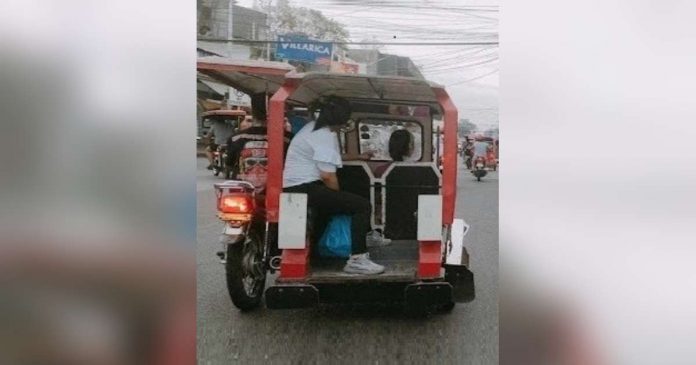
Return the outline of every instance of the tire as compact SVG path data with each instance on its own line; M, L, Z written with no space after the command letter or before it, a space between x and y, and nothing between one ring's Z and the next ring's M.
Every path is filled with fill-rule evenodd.
M249 255L254 257L255 262L260 262L263 257L263 247L258 235L251 230L248 237L246 238L247 242L238 242L234 244L228 245L227 253L226 276L228 292L233 303L236 307L242 311L247 311L259 307L261 302L265 285L266 273L265 267L261 269L263 275L254 275L247 272L244 264L245 256Z
M231 170L228 163L227 162L228 158L226 153L221 156L221 170L225 179L229 181L231 173L230 169Z
M455 307L455 303L453 302L446 304L438 307L438 311L441 313L450 313L453 309Z
M479 181L480 183L481 179L481 175L479 174L477 174L476 177L477 177L477 181Z

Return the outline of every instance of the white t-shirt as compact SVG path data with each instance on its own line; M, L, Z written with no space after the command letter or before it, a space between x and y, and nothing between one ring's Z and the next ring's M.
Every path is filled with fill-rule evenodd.
M283 186L284 188L303 184L320 180L320 170L324 172L336 172L336 169L342 167L342 161L336 133L332 131L327 127L314 131L315 122L313 121L306 124L293 138L288 149L285 164L283 175Z

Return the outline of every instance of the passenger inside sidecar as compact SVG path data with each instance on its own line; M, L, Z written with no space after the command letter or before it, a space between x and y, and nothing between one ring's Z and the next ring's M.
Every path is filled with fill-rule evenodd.
M418 260L417 217L419 194L440 194L441 174L433 159L432 119L427 108L425 113L400 115L393 112L394 108L386 107L380 109L377 105L354 104L351 127L340 131L337 136L342 155L361 155L372 153L370 160L343 162L343 167L337 170L340 189L368 199L372 208L371 217L371 228L391 240L390 244L373 247L368 247L371 257L387 267L382 280L412 278L416 273ZM311 250L313 254L311 281L318 281L344 278L340 268L340 260L319 257L317 243L331 217L316 216L312 218L318 230L314 230ZM398 130L408 131L413 139L412 152L402 161L394 161L389 150L390 137ZM418 107L404 107L405 110L418 110Z
M333 96L350 101L350 114L335 128L336 150L341 157L334 164L330 185L323 180L316 183L361 198L359 209L345 208L346 200L337 201L336 210L325 204L332 199L312 200L309 191L318 188L298 185L312 183L299 178L295 153L291 158L290 150L283 162L281 151L273 146L271 162L283 173L278 175L271 174L269 180L273 190L268 196L269 220L278 222L278 248L282 251L279 282L301 280L311 285L337 277L337 282L371 280L411 283L420 278L440 278L444 250L441 242L448 239L452 220L456 180L456 167L450 163L441 172L435 155L444 151L436 148L434 120L443 119L449 141L456 141L456 111L440 85L417 79L314 73L287 75L285 84L270 100L271 118L275 129L268 133L279 137L282 118L288 109L303 107L312 110L313 104L321 105ZM304 229L298 230L298 224L306 225L307 209L334 211L328 214L313 211L315 219L329 221L334 213L351 215L351 247L355 249L348 260L367 251L371 260L384 267L384 273L352 276L341 271L346 258L336 259L316 257L317 244L323 233L321 225L309 236ZM389 152L389 139L395 130L406 130L413 138L413 152L402 161L394 161ZM383 233L391 242L385 245L367 245L361 240L364 228ZM344 156L361 157L361 160L348 160ZM292 141L298 141L299 132Z
M387 113L362 112L363 109L376 110L375 106L356 104L352 117L355 126L351 130L343 131L339 134L340 146L345 154L362 154L373 151L372 157L366 161L344 162L344 166L338 172L339 182L342 189L370 199L373 209L372 222L373 228L382 231L387 238L397 240L416 240L418 194L438 194L441 183L441 175L433 160L432 129L432 122L427 106L424 112L402 115L388 112L398 108L387 108ZM398 130L407 130L413 136L413 151L404 161L394 162L389 151L389 143L391 135ZM415 106L402 106L402 109L415 111L423 108Z

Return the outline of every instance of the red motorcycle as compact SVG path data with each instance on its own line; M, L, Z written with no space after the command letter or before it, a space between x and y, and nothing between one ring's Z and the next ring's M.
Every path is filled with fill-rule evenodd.
M280 258L277 253L270 253L271 249L267 234L266 213L263 195L257 194L258 190L252 183L245 181L231 180L223 183L214 184L217 200L218 218L224 222L224 226L220 239L224 249L216 253L225 267L228 292L235 306L243 310L248 310L256 307L260 304L265 285L267 270L273 272L279 268Z

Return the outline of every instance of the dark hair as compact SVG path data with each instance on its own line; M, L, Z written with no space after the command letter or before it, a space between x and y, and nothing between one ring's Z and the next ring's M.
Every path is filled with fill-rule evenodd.
M267 95L262 92L251 95L250 100L251 98L251 113L254 119L265 122L267 117L266 103L266 99Z
M320 103L320 112L315 125L314 130L317 130L327 126L334 126L346 124L350 118L351 112L351 107L349 101L343 98L335 96L329 96Z
M389 154L393 161L403 161L405 157L409 154L413 137L411 133L407 130L404 129L400 129L393 132L390 137L389 142Z

